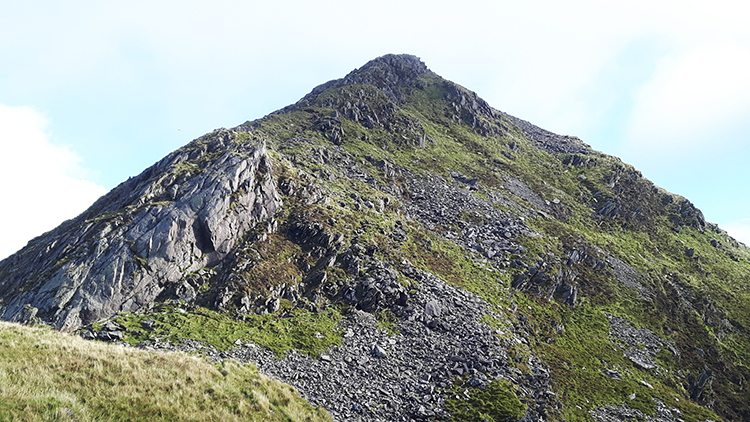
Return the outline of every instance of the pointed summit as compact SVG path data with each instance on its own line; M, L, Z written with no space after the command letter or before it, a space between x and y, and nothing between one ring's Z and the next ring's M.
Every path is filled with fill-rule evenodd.
M430 72L426 65L417 56L405 54L398 55L388 54L372 60L360 68L349 73L343 80L345 84L368 84L376 87L385 93L394 101L399 103L405 101L401 88L422 86L418 79L420 75Z
M358 69L351 72L348 76L351 75L365 72L373 68L390 68L392 72L404 75L410 74L417 76L423 73L429 72L429 70L423 61L417 56L409 54L386 54L370 61Z
M352 71L343 78L330 81L317 87L309 94L303 98L302 102L312 100L325 90L343 87L349 85L369 85L375 87L381 91L392 101L397 104L402 103L405 99L402 89L410 87L420 87L424 85L419 81L420 76L429 73L434 75L417 56L405 54L398 55L394 54L388 54L372 60L361 67Z

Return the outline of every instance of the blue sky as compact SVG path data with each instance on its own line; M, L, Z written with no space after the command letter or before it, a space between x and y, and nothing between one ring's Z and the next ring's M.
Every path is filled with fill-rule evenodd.
M0 148L4 159L0 171L0 258L10 254L34 237L82 211L100 195L191 140L218 127L229 127L257 118L298 100L316 85L340 77L373 58L390 52L419 55L431 70L478 93L494 107L558 133L576 135L598 150L621 157L659 185L692 200L708 218L750 245L750 45L750 7L739 1L636 1L630 2L556 1L400 1L356 2L334 1L214 1L210 2L0 1Z

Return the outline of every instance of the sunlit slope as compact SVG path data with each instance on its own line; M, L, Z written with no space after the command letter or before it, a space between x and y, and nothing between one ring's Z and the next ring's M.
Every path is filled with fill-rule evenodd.
M314 408L304 401L293 388L259 374L253 366L236 364L230 361L215 365L203 359L179 353L150 352L84 340L76 336L62 334L47 328L35 328L0 321L0 420L9 421L325 421L330 419L324 410Z

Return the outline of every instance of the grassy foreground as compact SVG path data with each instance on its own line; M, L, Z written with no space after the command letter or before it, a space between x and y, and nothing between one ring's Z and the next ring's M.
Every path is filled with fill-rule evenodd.
M181 353L150 352L84 340L76 336L62 334L52 330L0 322L0 421L240 421L331 421L323 408L313 408L291 387L261 375L254 366L239 364L231 361L215 364Z

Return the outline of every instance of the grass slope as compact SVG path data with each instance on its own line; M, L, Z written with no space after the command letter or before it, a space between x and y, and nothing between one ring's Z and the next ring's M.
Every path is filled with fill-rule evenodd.
M313 407L302 399L293 388L259 374L257 368L228 361L221 364L213 364L199 358L180 353L149 352L83 340L76 336L62 334L51 330L0 322L0 420L27 421L252 421L331 421L325 410Z

